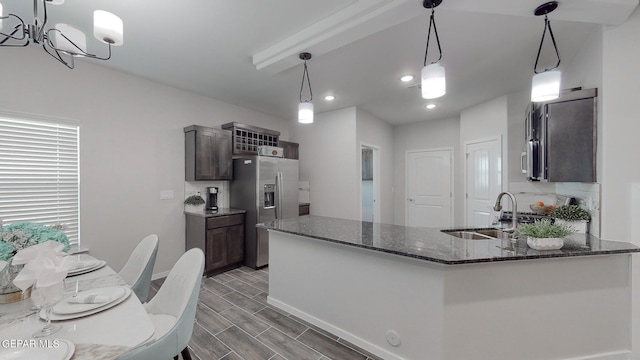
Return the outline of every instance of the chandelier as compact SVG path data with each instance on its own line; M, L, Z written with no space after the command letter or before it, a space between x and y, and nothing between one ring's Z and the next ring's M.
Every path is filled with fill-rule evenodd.
M111 46L118 46L123 44L123 22L119 17L109 12L101 10L94 10L94 36L99 40L107 45L107 54L102 56L88 53L86 49L86 36L82 31L70 25L62 23L57 24L53 27L47 27L48 17L48 5L62 5L65 0L33 0L33 22L26 24L19 15L12 14L4 15L2 4L0 4L0 46L22 47L32 44L42 45L43 49L50 55L69 68L74 69L74 57L84 57L102 60L107 60L111 58ZM42 12L41 17L38 11Z

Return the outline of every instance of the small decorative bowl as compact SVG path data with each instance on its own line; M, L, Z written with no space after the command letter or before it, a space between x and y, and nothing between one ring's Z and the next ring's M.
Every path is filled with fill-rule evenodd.
M538 215L547 215L554 209L550 206L539 206L535 204L531 204L530 207L530 209Z

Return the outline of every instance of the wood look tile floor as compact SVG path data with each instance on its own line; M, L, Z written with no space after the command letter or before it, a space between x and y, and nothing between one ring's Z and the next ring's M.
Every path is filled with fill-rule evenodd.
M193 359L206 360L344 360L383 360L336 336L318 328L294 316L267 304L269 272L267 268L256 270L246 267L241 267L215 276L203 279L192 337L189 346ZM150 298L154 295L165 279L158 279L151 282Z

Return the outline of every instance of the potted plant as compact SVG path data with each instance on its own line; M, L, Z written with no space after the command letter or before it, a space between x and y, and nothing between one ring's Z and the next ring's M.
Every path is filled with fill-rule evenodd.
M538 220L531 224L520 224L517 230L517 235L520 237L526 237L528 246L537 250L553 250L561 248L564 244L563 238L575 232L575 229L568 225L555 223L547 219L541 219L543 220Z
M588 212L577 205L562 205L552 211L549 215L550 217L554 218L556 223L563 223L568 225L574 227L577 233L587 233L589 229L589 224L591 217Z
M205 201L202 197L198 191L197 193L188 197L184 200L184 204L186 205L185 210L194 212L195 211L204 210L204 207Z

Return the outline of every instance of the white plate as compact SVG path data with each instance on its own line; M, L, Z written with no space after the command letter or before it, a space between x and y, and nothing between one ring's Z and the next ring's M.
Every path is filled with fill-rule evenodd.
M75 346L71 341L64 339L55 339L51 340L45 340L52 346L48 347L30 347L8 348L0 351L0 360L69 360L73 355L75 351Z
M106 261L100 260L98 260L97 263L93 264L93 265L77 269L70 270L67 275L68 277L70 276L74 276L94 271L103 267L106 265Z
M50 317L52 321L58 321L74 319L94 314L106 310L115 306L123 302L129 297L131 293L131 289L123 286L125 290L125 294L119 299L111 302L107 304L102 304L102 306L88 311L70 314L57 314L52 311ZM44 310L41 310L39 314L40 318L45 319L45 315Z
M119 286L114 287L106 287L87 290L78 292L78 296L84 296L93 295L111 297L110 301L102 303L83 304L79 303L71 303L70 301L74 296L69 296L61 300L52 308L52 312L58 314L71 314L89 311L109 304L110 303L118 300L125 295L126 292L125 287Z
M100 260L96 259L88 259L90 260L78 261L75 268L68 271L73 272L80 271L97 266L100 262Z

